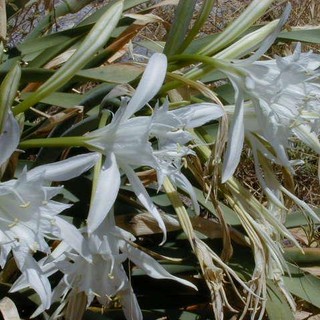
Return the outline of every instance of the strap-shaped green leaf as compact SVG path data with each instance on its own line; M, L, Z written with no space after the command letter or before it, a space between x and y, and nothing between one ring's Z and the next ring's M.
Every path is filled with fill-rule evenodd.
M298 267L288 263L289 271L290 271L290 275L284 277L284 281L285 285L292 294L299 297L308 302L314 306L320 308L319 290L320 284L320 279L317 277L307 273L303 271Z
M193 15L194 9L196 2L195 0L183 0L185 1L180 1L177 7L173 24L169 32L164 50L165 55L171 55L177 53L178 49L182 44L188 32L189 26Z
M6 116L5 116L11 107L15 97L17 93L18 88L21 75L21 69L20 67L17 63L9 72L1 84L0 89L0 133L4 125L4 121L6 120Z
M274 0L256 0L250 3L250 4L237 19L236 19L217 37L209 44L201 49L198 53L205 55L212 55L217 52L224 48L231 43L252 26L266 11L270 6Z
M267 283L267 295L266 310L268 315L268 319L271 320L294 320L295 318L291 309L284 295L280 290L273 282L269 280Z
M78 49L68 61L47 81L36 91L14 109L14 113L17 114L23 112L41 100L67 83L74 75L78 71L89 62L98 49L105 45L118 22L121 16L123 8L123 1L116 1L105 13L91 30Z

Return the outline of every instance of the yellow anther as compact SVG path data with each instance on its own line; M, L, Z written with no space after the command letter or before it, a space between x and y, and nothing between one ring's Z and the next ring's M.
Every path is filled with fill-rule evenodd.
M19 207L24 208L26 208L30 206L31 202L29 201L27 202L26 202L22 204L19 205Z
M11 228L18 224L19 221L16 217L12 223L7 226L10 228Z
M108 275L109 279L112 279L110 280L114 279L114 277L110 272Z

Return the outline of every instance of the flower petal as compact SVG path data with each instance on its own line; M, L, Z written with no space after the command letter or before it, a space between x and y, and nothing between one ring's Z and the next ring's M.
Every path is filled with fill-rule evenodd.
M91 233L96 230L98 226L102 223L108 213L114 204L120 187L120 174L116 158L114 153L108 153L106 157L105 161L102 167L98 181L97 187L89 213L88 218L88 233Z
M121 249L127 253L129 259L133 262L144 271L145 271L147 275L152 277L156 279L168 279L173 280L197 290L197 287L189 281L176 277L172 275L167 271L154 259L142 251L127 244Z
M200 207L198 203L196 194L192 185L186 177L180 172L178 173L173 175L174 181L177 186L187 193L188 193L192 201L194 208L195 213L198 215L200 214Z
M160 89L165 78L167 66L167 59L165 55L160 53L155 53L150 59L148 64L137 88L135 93L127 106L125 111L122 115L121 121L125 121L130 117L137 111L139 110L147 103L157 94Z
M293 133L303 142L312 149L319 154L320 154L320 143L318 137L316 133L311 131L311 127L308 125L304 125L302 124L298 126L292 128Z
M55 223L58 227L60 230L60 236L61 240L63 240L71 247L79 253L83 257L87 259L85 260L91 261L92 259L89 249L85 240L80 232L74 225L69 223L63 219L59 217L55 217Z
M90 169L96 163L99 158L99 153L89 153L72 157L65 160L54 163L39 166L31 170L27 174L27 178L29 181L38 179L41 176L44 180L51 181L65 181L73 178L78 176L84 172Z
M118 292L119 297L120 295L120 300L122 307L124 313L127 320L143 320L143 316L139 305L136 296L131 288L128 286L129 287L125 289Z
M198 104L194 104L175 110L169 112L172 113L177 117L184 123L187 128L193 128L201 126L206 123L213 120L217 119L223 116L225 112L222 107L216 104L210 103L200 103Z
M164 233L162 242L163 244L166 240L166 228L161 216L155 205L153 203L148 193L138 177L134 171L130 166L122 165L121 167L122 169L125 173L128 178L134 192L138 198L139 200L144 206L152 215L156 220L159 226L163 232Z
M51 303L51 286L46 274L45 276L37 263L29 253L24 252L19 249L18 250L14 250L13 253L18 266L22 273L26 276L28 284L36 291L40 298L42 304L40 306L36 311L33 316L39 314L50 307ZM14 283L9 292L14 292L18 290L15 286ZM20 265L20 261L24 261L23 265ZM27 250L27 248L24 249Z
M244 108L244 104L243 95L235 81L230 79L234 87L236 100L236 106L234 115L229 133L229 139L224 159L223 166L222 183L226 182L233 174L237 167L239 163L241 155L244 139L244 125L243 120Z

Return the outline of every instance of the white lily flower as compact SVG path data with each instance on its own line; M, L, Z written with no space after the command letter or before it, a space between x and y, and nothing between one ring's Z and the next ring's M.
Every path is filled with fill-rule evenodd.
M64 239L74 249L85 257L90 260L89 250L83 244L83 238L81 234L74 226L57 215L71 206L69 205L50 200L61 191L62 187L50 187L49 184L54 180L60 181L72 178L79 175L95 164L99 157L98 154L92 153L90 154L77 156L57 163L40 166L28 172L24 170L17 179L12 180L0 183L0 265L4 267L9 253L12 252L18 267L21 271L29 280L30 285L39 295L42 302L47 309L50 304L50 283L43 275L32 255L38 251L48 254L50 253L50 249L45 239L50 238ZM67 171L72 167L71 173Z
M56 263L58 267L64 274L63 278L54 290L53 296L53 300L60 300L61 295L65 299L68 293L70 295L81 292L85 293L87 297L87 306L89 306L95 297L103 305L109 305L114 297L119 297L126 319L134 320L138 320L142 319L142 314L128 277L122 264L125 260L129 259L138 267L145 271L146 274L157 279L170 279L191 287L197 289L194 285L187 281L171 275L155 260L145 253L134 247L129 243L135 239L131 234L115 226L114 217L113 212L110 212L104 222L86 239L93 258L92 262L87 261L79 254L72 252L65 254L63 262L61 259Z
M263 145L259 143L258 149L267 157L293 171L291 163L286 152L290 137L295 136L310 147L320 155L320 143L318 138L320 119L320 89L319 78L320 56L312 53L301 53L299 44L292 56L265 61L260 61L247 65L235 63L231 66L239 72L226 72L230 79L235 89L236 102L230 131L229 142L224 160L223 183L233 174L239 162L244 139L244 136L251 132L265 140L270 144L274 151L275 155L271 155L265 148L259 148ZM251 104L244 105L244 93L250 96Z
M149 134L151 122L151 117L136 117L130 118L134 113L142 108L160 90L166 74L167 62L165 55L161 54L154 54L150 59L145 71L135 93L128 104L124 99L122 105L115 114L110 124L102 128L86 134L88 147L104 154L106 158L99 177L97 188L88 218L88 231L91 233L98 228L112 207L116 199L120 186L120 169L124 172L128 178L138 198L146 208L156 219L161 229L166 233L165 226L158 211L147 194L145 189L134 171L135 168L145 165L156 168L157 164L149 139Z
M1 151L0 156L0 166L9 158L16 149L20 140L20 127L17 121L13 115L11 111L9 111L6 118L4 122L4 127L2 131L1 133L0 131L0 147Z
M181 160L184 155L192 153L190 149L182 146L195 137L185 129L196 127L221 116L225 113L220 106L208 103L195 104L172 111L168 111L168 101L161 107L156 107L154 114L150 116L139 116L130 118L133 114L144 106L160 89L165 76L166 66L166 57L161 54L155 54L151 58L135 93L128 104L126 100L122 100L122 105L115 114L110 124L86 135L86 142L89 148L96 150L104 154L106 158L101 171L93 203L88 216L88 232L92 233L100 225L115 202L120 185L120 177L121 171L126 175L138 199L154 217L164 234L163 243L166 238L166 228L158 211L134 170L142 166L148 166L155 169L158 175L159 188L161 187L164 177L168 176L175 184L190 194L197 213L199 208L192 186L185 176L181 172ZM157 138L159 148L154 153L149 138Z
M194 153L191 149L184 145L195 138L187 129L198 127L210 121L215 120L223 116L225 112L222 107L216 104L208 103L202 103L190 105L182 108L170 111L168 110L169 104L167 100L161 107L156 108L151 126L150 134L158 139L158 150L153 152L158 161L159 169L157 172L159 188L161 187L165 178L168 177L174 185L182 189L190 195L196 213L198 214L200 210L194 190L192 185L181 171L183 163L182 161L183 157Z

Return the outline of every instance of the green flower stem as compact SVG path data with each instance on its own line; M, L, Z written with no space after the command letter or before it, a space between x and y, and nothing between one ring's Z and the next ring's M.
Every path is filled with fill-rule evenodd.
M179 55L175 55L168 58L169 62L174 62L178 61L178 62L201 63L205 63L206 65L200 69L194 70L196 71L189 75L185 75L186 80L196 80L200 78L210 72L214 69L218 69L222 71L229 72L235 74L239 74L240 76L240 71L232 66L233 65L222 60L200 55L190 54L183 54ZM161 90L161 93L169 91L179 86L180 81L173 81L164 85Z
M213 92L211 91L204 85L203 84L196 81L191 80L177 74L167 72L167 76L170 78L178 80L181 83L185 84L185 85L195 89L204 94L208 96L215 96Z
M200 54L189 55L185 54L181 55L176 55L169 58L169 61L172 61L176 64L171 64L168 70L172 72L180 67L181 67L181 61L186 61L190 62L195 61L201 62L204 64L200 66L196 66L186 73L183 77L190 79L195 80L199 79L212 71L213 68L218 68L215 64L217 60L221 62L225 59L228 60L241 57L256 46L265 40L278 26L279 20L275 20L260 28L246 35L239 40L218 53L211 58ZM180 83L179 81L173 81L166 84L163 88L164 91L168 91L179 87ZM212 61L213 59L215 63Z
M88 139L82 136L76 136L74 137L59 137L55 138L35 139L31 139L23 141L19 144L18 148L21 149L37 148L46 147L87 147L88 145L86 142L87 140Z

